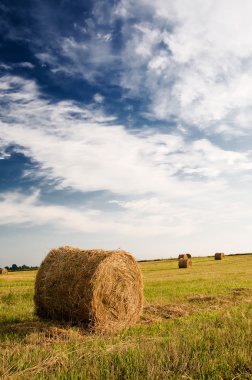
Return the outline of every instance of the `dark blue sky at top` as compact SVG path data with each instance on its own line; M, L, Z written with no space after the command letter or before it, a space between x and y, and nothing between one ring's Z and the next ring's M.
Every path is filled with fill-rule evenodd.
M55 100L70 99L90 103L97 92L106 97L106 110L110 113L120 113L120 118L127 123L130 114L134 111L134 117L139 116L140 124L136 117L135 122L138 127L143 121L139 111L144 111L149 95L143 90L139 95L132 96L118 84L123 68L120 52L126 42L122 34L122 28L131 30L137 20L134 18L122 19L118 17L113 21L109 21L111 7L118 1L79 1L61 0L54 1L42 0L11 1L3 0L0 7L1 16L0 27L1 36L0 43L1 64L12 65L12 74L20 74L24 77L32 77L36 81L43 93ZM71 59L61 52L61 43L64 38L72 38L77 42L88 43L97 41L90 41L94 32L96 35L110 33L113 62L94 61L94 57L90 57L88 51L81 57L83 69L94 71L94 76L92 80L87 80L79 73L66 74L62 72L56 76L51 70L50 64L41 62L36 55L42 52L47 52L56 58L64 65L72 65ZM30 62L35 66L32 70L14 65L23 62ZM152 18L146 7L145 21ZM135 126L131 119L131 127Z
M116 113L120 110L120 119L126 121L130 116L127 110L139 106L141 101L122 97L121 88L111 78L120 75L120 51L123 42L120 37L120 31L121 25L120 21L108 26L101 19L99 26L94 15L94 3L90 1L50 1L42 0L9 1L1 1L0 10L1 15L0 20L0 75L9 74L35 80L43 96L52 102L62 100L72 100L89 104L97 92L106 98L105 108L109 112ZM70 75L62 73L54 75L49 65L38 59L36 55L41 52L47 51L55 57L59 56L61 62L67 64L68 58L60 56L59 47L60 39L73 37L77 41L81 38L84 42L90 39L89 33L83 34L80 30L88 23L94 26L97 32L105 33L108 28L113 35L113 47L116 59L115 65L103 66L103 71L99 70L92 83L78 74ZM42 199L58 203L67 201L71 203L72 196L71 192L56 190L47 183L43 184L43 178L39 179L29 175L23 174L36 169L36 162L32 162L23 152L17 151L16 147L11 146L6 150L7 156L0 161L0 192L16 189L25 192L39 186L42 191ZM32 64L33 68L20 66L24 61ZM76 202L83 198L83 194L75 194ZM89 62L87 56L86 66L93 66L95 62ZM109 10L108 5L104 9L104 18ZM92 193L85 198L92 199ZM109 74L110 80L107 80Z
M90 104L97 93L104 97L103 108L107 114L114 115L127 128L138 128L147 123L143 113L148 102L148 94L143 91L140 96L133 96L119 85L120 78L123 68L120 52L126 42L122 37L122 31L125 21L130 31L130 25L134 25L135 18L123 20L118 17L113 21L108 22L111 8L116 2L112 1L100 2L72 0L59 0L55 1L45 0L36 0L14 1L3 0L0 6L1 15L0 20L0 75L9 74L35 80L40 90L41 95L53 103L62 100L72 100L84 104ZM67 196L66 192L57 191L57 197L52 196L55 192L54 186L50 187L50 183L44 185L43 178L38 179L24 174L35 169L37 164L26 157L24 152L16 151L15 147L9 147L5 159L0 160L0 191L17 189L25 192L39 186L43 193L47 192L46 197L51 190L51 197L63 201ZM81 58L84 71L92 70L92 77L89 81L79 72L68 73L63 71L54 73L51 64L42 60L37 56L41 53L45 53L70 70L73 64L67 55L62 55L61 46L63 39L72 38L76 41L89 44L98 42L92 36L102 34L110 33L113 62L96 61L86 52ZM173 121L159 121L159 128L166 130L173 127ZM148 126L156 126L155 120L148 119ZM28 67L22 65L25 61L34 66ZM152 18L146 8L146 17Z
M71 36L77 39L80 32L76 26L85 24L85 20L92 20L92 3L88 1L83 2L75 1L32 1L12 1L11 4L7 1L2 2L1 10L2 14L2 20L0 24L1 36L0 45L1 63L10 64L14 64L22 62L29 62L35 65L33 71L18 67L13 68L14 73L29 77L35 78L41 89L49 96L51 95L54 99L73 99L83 101L90 101L95 93L103 89L107 94L111 92L111 95L114 99L114 91L118 98L119 89L114 86L110 86L106 80L106 76L103 77L100 71L99 76L100 84L94 83L91 84L79 76L62 76L52 75L50 68L47 64L42 64L35 55L42 51L47 51L52 52L56 57L59 53L58 45L61 38L66 38ZM116 34L120 34L119 26L115 26L116 30ZM88 40L89 36L83 36L82 33L80 37ZM61 62L64 58L66 63L68 59L61 57ZM87 64L93 65L93 62L87 62ZM103 86L105 81L107 86ZM112 72L116 69L114 66Z

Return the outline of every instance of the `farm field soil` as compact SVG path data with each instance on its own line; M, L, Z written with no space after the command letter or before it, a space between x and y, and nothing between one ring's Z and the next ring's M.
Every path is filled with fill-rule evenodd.
M39 320L34 314L33 299L35 272L15 272L0 276L0 379L7 379L109 379L146 379L150 380L181 379L229 379L252 380L252 255L227 256L223 261L216 261L212 258L193 258L193 268L179 269L177 260L166 260L143 262L139 264L143 273L145 289L145 304L142 319L137 325L110 335L94 335L80 326Z

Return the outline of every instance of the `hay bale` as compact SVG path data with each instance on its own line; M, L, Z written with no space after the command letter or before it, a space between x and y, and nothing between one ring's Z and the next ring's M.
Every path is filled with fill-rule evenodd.
M0 274L6 275L7 273L8 275L8 270L6 268L2 268L1 270L0 268Z
M192 260L188 258L180 258L178 261L178 267L181 268L187 268L192 266Z
M224 253L215 253L215 260L220 260L224 259L224 255L225 257Z
M36 314L40 317L49 319L64 320L87 324L96 330L114 330L128 326L138 321L142 313L143 301L143 285L141 272L133 256L124 251L84 250L66 246L56 249L52 249L42 263L36 277L34 301L35 299Z

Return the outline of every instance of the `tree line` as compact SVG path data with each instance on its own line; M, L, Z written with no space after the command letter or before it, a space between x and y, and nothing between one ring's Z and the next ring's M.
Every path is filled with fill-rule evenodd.
M13 264L10 266L6 266L5 268L9 271L24 271L35 270L39 268L36 266L32 266L24 265L18 266L17 264Z

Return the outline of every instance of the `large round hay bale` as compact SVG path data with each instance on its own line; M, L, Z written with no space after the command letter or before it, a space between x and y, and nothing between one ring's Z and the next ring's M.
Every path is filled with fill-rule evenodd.
M215 253L215 260L220 260L224 259L224 255L225 257L224 253Z
M141 272L133 256L127 252L123 251L83 250L66 246L56 249L52 249L42 263L36 278L34 297L37 315L43 318L85 323L97 330L114 330L128 326L138 321L142 312L143 302L143 284Z
M178 267L181 268L187 268L192 266L192 260L188 258L180 258L178 261Z
M8 275L8 270L6 268L2 268L1 270L0 268L0 274L6 275L7 273Z

